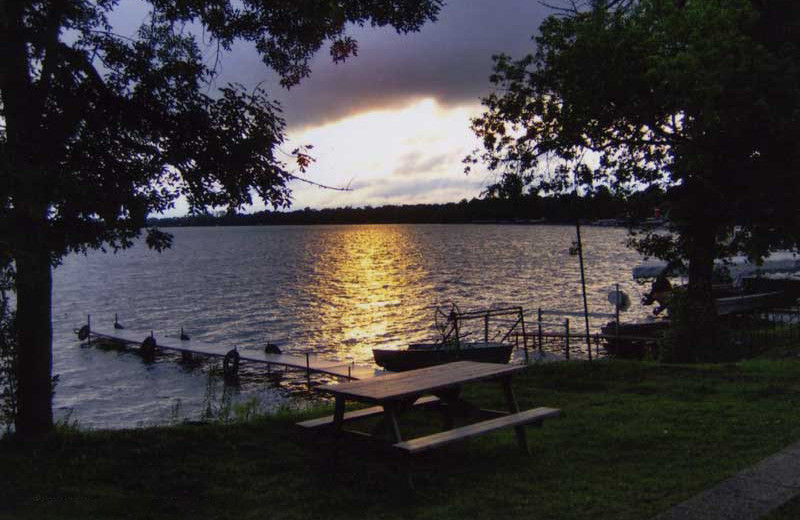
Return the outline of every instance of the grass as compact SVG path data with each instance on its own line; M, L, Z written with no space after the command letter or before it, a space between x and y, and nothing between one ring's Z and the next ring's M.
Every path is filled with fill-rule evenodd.
M310 415L288 413L234 425L181 426L110 432L64 431L43 443L25 444L8 438L0 443L0 518L172 518L176 517L301 519L312 518L415 518L646 519L800 439L800 362L791 360L762 360L715 366L670 366L633 362L568 363L533 367L513 381L522 408L544 405L561 408L564 416L528 430L533 457L521 456L511 431L503 431L413 458L415 489L408 488L402 461L361 444L345 445L335 460L327 437L302 435L293 423ZM468 397L485 407L502 408L502 392L493 384L468 386ZM408 434L421 433L440 420L416 411L402 423Z

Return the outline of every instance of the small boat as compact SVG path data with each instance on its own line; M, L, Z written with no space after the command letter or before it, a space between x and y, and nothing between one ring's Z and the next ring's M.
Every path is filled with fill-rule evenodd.
M380 349L373 349L375 363L389 371L399 372L462 360L496 363L509 363L514 345L508 342L513 334L520 334L524 342L524 315L521 307L515 307L462 312L454 304L448 314L440 309L436 309L435 320L441 336L436 342L410 344L408 348L400 350ZM478 325L484 337L482 342L466 342L462 339L475 332L468 330L470 323ZM490 341L489 337L490 331L497 322L504 324L503 330L499 331L500 341Z
M640 358L655 346L665 331L669 328L670 322L665 319L656 320L622 323L610 322L601 328L601 332L606 340L605 347L608 354L616 357L627 358Z
M412 344L405 350L373 349L373 353L376 364L389 371L398 372L463 360L505 364L509 362L512 353L513 345L505 343L490 343L461 343L457 348L453 345L447 345L439 343L422 343Z

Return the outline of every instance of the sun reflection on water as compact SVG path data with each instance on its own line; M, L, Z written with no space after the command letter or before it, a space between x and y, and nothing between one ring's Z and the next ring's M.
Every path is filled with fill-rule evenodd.
M329 233L314 270L320 275L314 276L308 288L314 299L321 303L317 310L317 325L321 332L317 340L330 342L327 347L340 352L347 351L348 357L359 360L369 359L375 342L402 344L405 340L405 328L414 328L425 305L422 295L426 290L426 272L420 263L414 261L420 254L417 243L410 238L406 227L374 226ZM323 333L333 329L339 330L335 338Z

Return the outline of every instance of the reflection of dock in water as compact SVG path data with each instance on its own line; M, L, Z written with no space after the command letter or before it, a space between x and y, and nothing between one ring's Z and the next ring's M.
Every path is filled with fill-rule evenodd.
M81 340L85 340L90 344L94 341L107 342L127 346L135 346L144 357L152 357L159 351L171 351L179 354L186 360L199 356L223 358L223 371L227 377L235 377L238 372L239 362L257 363L268 368L276 366L305 371L307 376L314 374L322 374L351 379L365 379L374 376L374 369L357 365L353 362L321 359L312 353L301 355L269 352L269 346L264 350L227 348L219 345L192 339L184 339L186 335L174 335L162 334L152 331L146 332L114 327L107 329L93 327L90 322L76 332Z

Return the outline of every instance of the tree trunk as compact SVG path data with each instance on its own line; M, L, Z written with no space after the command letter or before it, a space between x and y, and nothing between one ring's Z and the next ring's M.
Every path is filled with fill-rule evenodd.
M717 318L715 302L712 291L712 287L716 242L716 228L707 222L699 222L691 227L688 255L689 265L688 300L687 318L688 338L691 338L691 344L684 344L676 353L677 360L684 361L693 361L705 359L712 355L717 346Z
M53 429L52 396L52 334L51 311L52 277L50 255L41 236L30 228L27 233L30 238L25 241L27 246L18 253L15 259L17 272L16 276L17 308L16 320L18 359L17 372L18 394L18 414L16 420L16 433L24 438L36 438L48 433Z

